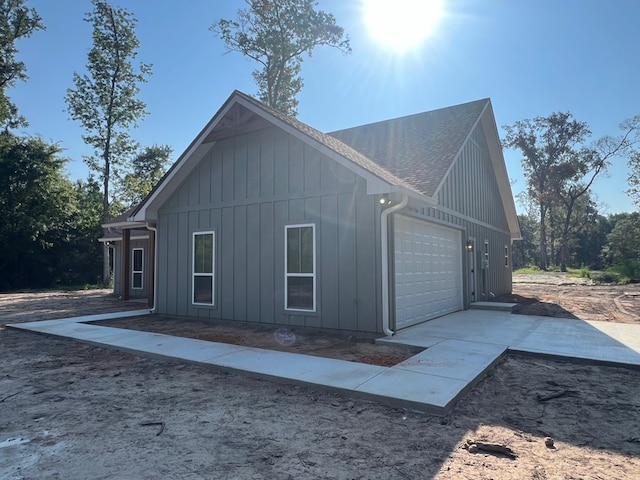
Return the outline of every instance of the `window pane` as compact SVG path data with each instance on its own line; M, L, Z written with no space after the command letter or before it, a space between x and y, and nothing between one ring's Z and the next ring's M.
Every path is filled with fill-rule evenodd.
M301 230L301 238L300 273L313 273L313 227L304 227L299 230Z
M195 303L212 304L213 302L212 286L213 278L210 276L194 276L194 295L193 302Z
M298 309L304 309L313 310L313 277L287 277L287 308Z
M139 249L135 249L134 251L133 249L133 270L136 271L142 271L142 267L143 261L142 263L143 254L142 256L143 251Z
M134 288L138 289L142 288L142 277L143 279L142 273L133 273L133 283L132 288Z
M213 273L213 234L202 234L194 236L194 273Z
M300 273L300 228L287 228L287 273Z

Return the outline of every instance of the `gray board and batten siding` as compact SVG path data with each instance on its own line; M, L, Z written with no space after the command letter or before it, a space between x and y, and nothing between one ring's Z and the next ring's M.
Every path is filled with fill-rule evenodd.
M440 207L431 213L439 220L465 228L466 238L474 238L476 242L475 249L479 291L477 297L478 301L491 300L491 294L498 296L512 292L512 277L511 262L505 265L505 246L511 253L511 236L484 132L482 124L478 123L464 145L455 163L437 193ZM488 242L489 254L489 269L482 269L484 242Z
M406 208L402 211L403 215L459 230L461 234L460 252L465 252L467 239L473 239L475 261L471 262L468 254L462 253L463 283L463 298L464 308L468 308L471 302L471 291L473 290L471 269L475 267L475 301L485 301L512 291L512 273L510 260L505 266L505 246L511 252L511 236L482 126L479 122L463 146L454 164L437 192L439 203L437 207L432 207L414 198L410 199ZM391 311L395 311L395 285L391 282L392 291L390 295ZM489 262L488 268L483 268L485 242L487 243ZM391 278L395 275L393 261L390 265ZM395 239L392 234L390 241L392 246L391 251L395 250L393 243Z
M379 332L381 304L379 257L380 207L374 195L367 195L365 181L320 152L278 128L272 127L215 142L196 167L158 211L158 234L157 311L162 314L375 333ZM314 224L316 239L316 312L302 312L285 310L285 225ZM191 285L192 237L194 232L215 231L215 257L214 306L193 305Z

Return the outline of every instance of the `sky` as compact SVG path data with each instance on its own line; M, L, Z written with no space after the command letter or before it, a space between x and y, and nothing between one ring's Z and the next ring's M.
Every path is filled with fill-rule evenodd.
M618 126L624 120L640 114L640 93L637 87L640 76L640 1L634 0L444 0L441 15L419 12L411 7L402 7L406 0L390 0L396 11L384 15L401 23L400 33L388 24L383 32L374 35L363 0L318 0L318 8L332 13L349 36L353 54L345 55L330 47L319 47L303 64L304 87L299 97L299 120L325 132L407 115L490 97L501 136L505 136L502 127L523 119L569 111L576 119L589 123L593 138L620 133ZM153 74L139 93L149 113L131 135L142 145L170 145L178 157L235 89L255 96L258 92L251 75L256 65L238 53L230 53L209 28L219 18L234 19L238 10L246 5L243 0L113 0L111 4L128 9L138 20L137 33L141 46L136 60L153 64ZM90 0L27 0L27 4L38 11L47 29L17 43L19 59L26 63L29 78L7 92L31 125L17 133L36 135L58 144L68 159L67 172L72 179L86 179L89 172L81 158L93 152L82 142L83 127L69 119L64 98L67 89L73 87L73 72L84 73L91 44L91 26L82 19L92 8ZM606 176L597 180L593 189L603 214L636 210L624 191L628 188L626 158L617 158ZM429 35L410 47L394 49L384 40L414 31L410 24L417 18L423 26L434 23ZM505 150L504 154L514 196L526 189L518 151ZM519 214L526 209L516 200Z

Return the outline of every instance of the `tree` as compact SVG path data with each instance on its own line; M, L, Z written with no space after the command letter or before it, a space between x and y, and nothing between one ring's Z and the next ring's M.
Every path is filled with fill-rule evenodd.
M65 98L71 118L80 122L86 131L83 141L94 148L95 155L84 159L89 167L98 174L103 186L102 209L102 222L110 221L110 183L113 175L117 177L120 169L126 169L127 164L137 145L127 132L147 113L145 103L137 98L141 83L145 83L151 72L151 65L140 63L136 69L133 64L140 43L135 35L136 19L125 9L112 7L105 1L93 0L94 10L86 15L85 21L93 25L93 46L88 55L87 74L74 73L74 89L68 89ZM109 269L108 248L105 243L103 251L103 281L105 285L109 282Z
M173 152L172 148L166 145L162 146L154 145L150 147L146 147L140 152L136 156L132 161L132 171L126 174L122 180L121 191L119 195L119 200L123 202L127 209L139 203L147 196L162 177L165 172L171 156Z
M19 127L27 125L26 119L18 114L17 106L13 104L6 94L6 90L14 85L18 79L23 81L27 79L25 63L16 60L15 56L18 51L15 44L18 39L30 37L36 31L45 29L36 10L25 6L25 0L0 0L0 123L5 129Z
M640 261L640 212L633 213L624 213L613 216L614 225L611 231L607 236L607 242L601 253L605 260L609 265L616 264L622 264L629 261Z
M74 197L71 183L61 174L66 160L58 156L59 146L48 144L37 138L20 138L6 131L0 134L0 246L0 290L50 286L55 273L49 253L66 228L67 219L72 214Z
M538 223L535 217L531 215L518 215L518 220L522 237L523 240L513 243L512 260L513 269L515 270L534 264L536 257L536 250L535 239L538 232Z
M612 216L612 223L615 223L611 231L607 236L607 242L602 250L602 256L606 264L614 267L617 272L631 279L640 279L640 212L625 213Z
M541 269L546 269L548 265L547 256L547 239L546 224L547 214L553 202L551 183L556 169L573 157L574 147L582 142L590 133L586 123L574 120L570 113L554 113L547 117L537 117L532 120L528 119L517 122L513 125L503 127L507 133L504 142L505 147L520 150L523 156L521 161L527 184L529 196L537 202L540 226L539 233L539 253L538 264Z
M96 284L101 282L102 263L100 259L101 247L97 240L102 234L102 198L100 185L94 178L90 177L87 181L79 180L73 184L74 203L68 206L66 224L59 241L55 243L52 249L56 260L53 266L56 272L55 284L70 285Z
M636 151L631 153L628 161L629 171L628 181L630 188L627 190L627 194L631 196L638 209L640 209L640 151Z
M522 164L528 187L529 196L536 200L540 214L540 225L539 266L544 269L548 266L547 251L547 227L546 220L548 216L556 227L551 233L559 239L558 260L562 271L566 271L571 237L576 231L574 219L577 206L581 199L587 199L582 206L586 215L591 207L591 214L595 213L587 198L591 187L598 176L606 171L613 157L622 155L628 151L640 124L640 118L631 119L621 125L623 133L620 137L605 136L588 146L584 143L591 133L586 123L574 120L570 113L555 113L547 117L537 117L533 120L525 120L506 127L507 133L504 146L519 149L523 155ZM558 214L559 207L563 217L552 217L548 215L554 208Z
M603 268L602 258L600 253L606 242L607 235L611 232L612 225L608 217L601 215L594 215L592 221L587 224L581 231L576 233L576 241L577 245L574 250L575 254L575 261L578 266L586 266L591 269L598 270Z
M252 75L259 89L259 99L269 106L291 116L296 116L298 101L296 97L303 87L303 80L300 76L303 54L311 55L315 47L324 45L336 48L345 54L351 52L349 41L342 27L337 26L333 15L316 9L317 3L313 0L244 0L249 8L238 10L238 21L223 19L218 20L209 28L223 40L229 51L238 52L252 59L261 65L261 69L253 71Z

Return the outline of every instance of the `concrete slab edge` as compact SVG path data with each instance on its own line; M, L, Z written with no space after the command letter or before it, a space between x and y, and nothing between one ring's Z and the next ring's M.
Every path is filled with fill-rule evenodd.
M599 366L624 368L632 370L640 370L640 364L602 359L598 359L587 357L583 357L567 354L547 353L547 352L519 349L516 347L508 347L508 352L523 356L534 357L569 362L576 364L581 364Z
M484 378L489 371L494 368L495 365L501 361L508 352L508 348L505 347L503 351L498 355L480 372L470 381L452 398L447 403L443 408L444 415L453 409L453 408L459 400Z

